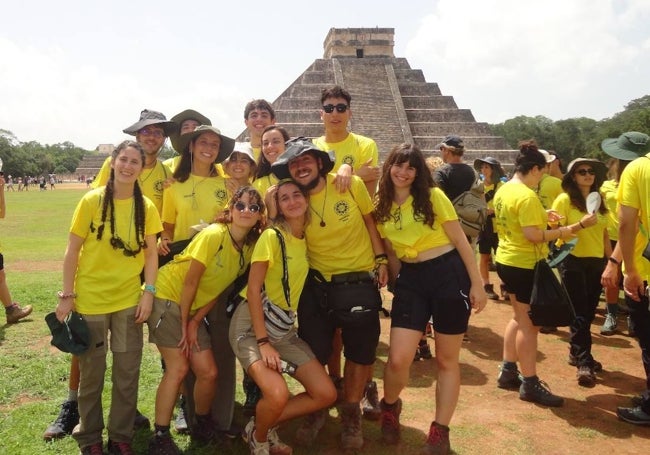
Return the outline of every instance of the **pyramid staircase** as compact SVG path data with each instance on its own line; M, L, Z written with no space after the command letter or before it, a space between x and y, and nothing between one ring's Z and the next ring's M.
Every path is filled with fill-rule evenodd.
M374 139L378 144L381 162L394 145L404 142L415 143L427 156L438 153L437 146L447 134L457 134L464 139L466 152L463 160L470 162L479 157L493 156L507 166L511 164L516 154L507 144L504 138L493 135L487 123L477 122L469 109L459 109L452 96L443 96L437 84L426 82L422 70L412 69L406 59L392 57L392 40L388 49L386 45L379 54L358 58L353 55L334 55L314 61L272 104L275 110L277 123L284 126L292 136L318 137L324 133L319 114L321 89L338 84L352 94L350 130ZM331 29L325 44L326 54L332 53L332 42L340 46L333 53L351 54L343 50L347 43L356 48L363 48L365 42L356 38L379 33L392 39L393 29ZM378 43L376 39L369 39L368 43ZM348 41L341 44L343 35ZM243 141L244 131L238 139Z

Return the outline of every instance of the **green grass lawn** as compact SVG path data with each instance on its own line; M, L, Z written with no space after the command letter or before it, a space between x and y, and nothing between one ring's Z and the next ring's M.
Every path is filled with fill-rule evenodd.
M76 443L69 437L49 443L43 442L42 435L46 428L57 416L62 402L66 398L69 369L69 356L50 346L50 334L43 317L53 310L57 302L55 294L61 287L62 274L61 269L71 217L77 202L86 190L58 189L54 191L11 192L6 194L7 216L0 223L0 242L5 259L5 267L8 283L13 299L23 305L32 304L35 310L30 317L18 324L6 325L0 320L0 454L78 453ZM145 347L141 371L138 408L153 420L155 394L161 375L159 356L155 348L147 343L145 325ZM326 454L339 452L337 445L339 428L334 409L319 441L319 446L301 450L297 449L294 453ZM188 436L174 435L176 442L185 452L198 454L219 453L246 454L248 450L239 439L229 445L207 448L191 448ZM134 445L138 453L145 453L151 432L142 430L136 434ZM366 426L366 438L376 442L379 438L378 425ZM104 393L104 412L106 417L110 393L110 374L109 370ZM283 431L289 442L297 423L292 421ZM393 453L373 443L368 453ZM245 423L238 405L235 418L241 424ZM238 402L242 402L241 390L238 386Z

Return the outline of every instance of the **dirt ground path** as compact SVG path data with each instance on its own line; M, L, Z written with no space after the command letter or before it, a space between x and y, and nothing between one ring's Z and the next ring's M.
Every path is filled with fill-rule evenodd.
M451 447L459 454L532 454L649 453L650 427L640 427L622 422L615 415L616 406L629 406L630 397L645 389L645 377L636 339L628 337L625 317L619 317L619 333L611 337L600 336L599 329L604 320L604 310L600 309L592 328L594 357L604 365L594 388L579 387L575 375L576 369L567 364L568 348L568 328L563 327L553 334L540 334L538 352L538 372L541 379L547 382L553 392L565 398L565 405L560 408L545 408L519 399L517 392L501 390L496 387L498 367L502 357L503 330L512 313L510 305L503 302L490 301L483 313L471 316L468 342L464 342L461 352L461 368L462 382L460 399L451 426ZM395 453L411 453L412 444L420 442L433 416L435 376L435 360L423 360L413 364L409 385L402 396L404 403L402 418L406 435L412 434L412 439L403 444L402 450L398 447ZM380 378L387 351L389 319L382 319L382 334L376 373ZM433 350L435 342L430 338L429 342Z

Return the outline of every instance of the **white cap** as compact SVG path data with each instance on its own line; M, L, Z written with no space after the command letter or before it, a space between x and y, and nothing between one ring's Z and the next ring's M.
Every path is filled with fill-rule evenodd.
M553 162L556 158L556 156L554 155L549 154L549 152L545 150L541 149L538 149L540 153L542 153L544 156L547 164Z

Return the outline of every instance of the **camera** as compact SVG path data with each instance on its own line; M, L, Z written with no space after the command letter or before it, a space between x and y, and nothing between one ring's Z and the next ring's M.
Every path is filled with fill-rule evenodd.
M285 373L291 376L292 376L296 373L297 367L294 363L286 361L281 359L281 367L282 373Z

